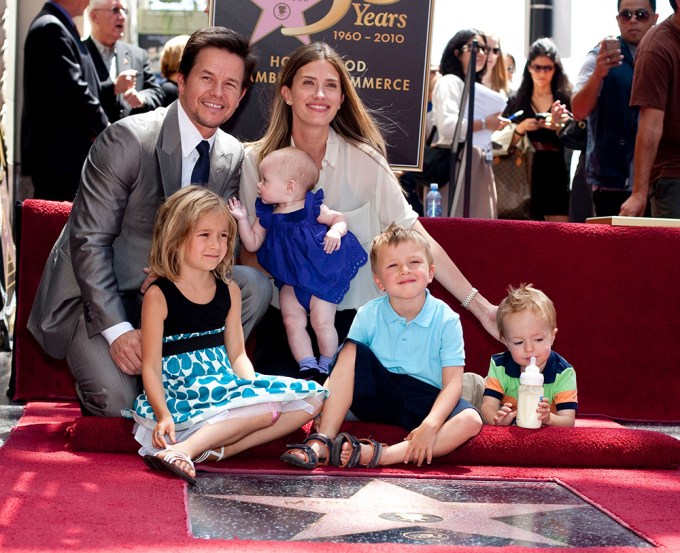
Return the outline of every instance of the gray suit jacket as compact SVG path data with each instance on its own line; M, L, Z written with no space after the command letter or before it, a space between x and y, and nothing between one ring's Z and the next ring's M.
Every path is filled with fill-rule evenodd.
M145 276L143 269L147 266L155 214L163 199L179 189L181 182L182 154L176 102L169 107L125 118L106 129L95 142L85 163L78 192L68 222L52 250L42 277L28 322L28 328L47 353L56 358L64 358L71 343L78 318L84 314L89 337L123 321L138 322L141 297L139 290ZM211 154L211 169L208 187L225 198L237 195L244 147L233 137L219 130Z

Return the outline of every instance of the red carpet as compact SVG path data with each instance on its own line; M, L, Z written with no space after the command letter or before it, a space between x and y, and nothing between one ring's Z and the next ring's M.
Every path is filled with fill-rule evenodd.
M185 489L181 481L150 472L136 455L67 451L65 430L80 413L73 404L29 404L25 415L5 446L0 449L0 546L3 551L121 551L252 552L259 551L309 553L385 553L400 550L396 545L325 544L300 542L265 542L198 540L190 537L185 506ZM369 474L449 478L500 479L510 478L554 480L570 488L658 546L655 551L680 552L680 472L673 470L644 470L490 467L438 464L423 470L392 469L364 471ZM569 548L577 553L631 553L640 549L624 547ZM275 458L261 461L260 471L285 472L285 467ZM404 546L405 551L440 553L453 549L437 546ZM484 552L507 551L527 553L536 549L515 547L511 548L483 548ZM456 552L469 553L480 551L478 547L456 547ZM235 466L235 461L220 465L226 468ZM108 436L102 433L98 439L107 440ZM339 469L327 472L347 474Z
M532 282L552 299L556 307L558 332L554 349L573 365L577 373L580 415L600 414L621 420L680 421L680 412L672 401L659 401L663 397L676 397L680 391L680 382L668 377L668 366L680 357L680 342L676 333L662 323L675 320L680 293L676 280L680 263L678 252L680 230L676 228L627 228L604 225L448 218L426 218L421 221L430 234L441 244L463 273L495 305L505 296L507 285ZM461 316L465 340L466 370L487 376L490 355L503 350L485 331L470 312L460 309L460 304L435 281L429 288L433 295L449 303ZM532 252L530 261L516 252Z

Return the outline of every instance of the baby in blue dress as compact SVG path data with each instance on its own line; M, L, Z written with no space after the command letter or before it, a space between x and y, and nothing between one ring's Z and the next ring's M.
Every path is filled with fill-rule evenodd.
M328 367L338 348L338 336L334 325L336 308L348 290L350 281L367 261L367 254L355 236L348 231L346 218L342 213L331 210L323 204L323 189L311 193L319 179L319 171L313 159L305 152L292 146L271 152L259 165L260 178L256 203L256 221L250 226L247 211L236 198L229 199L229 207L237 223L242 244L248 251L256 252L259 264L271 274L279 291L280 306L291 352L300 366L301 373L313 378L322 373L328 373ZM307 330L307 312L317 338L320 355L319 361L314 357L311 340Z

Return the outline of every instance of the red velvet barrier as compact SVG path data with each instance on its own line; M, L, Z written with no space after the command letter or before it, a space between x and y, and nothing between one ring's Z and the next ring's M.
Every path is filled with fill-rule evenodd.
M71 207L70 202L55 202L29 199L23 202L21 210L21 230L19 247L19 261L14 346L15 382L15 391L13 399L17 401L51 399L72 399L76 397L73 379L64 360L57 360L47 355L35 340L26 327L30 312L46 261L52 248L67 220Z
M680 396L680 380L677 375L680 358L680 335L677 322L680 303L680 228L612 227L607 225L461 219L423 219L424 226L444 248L473 285L496 305L504 296L507 286L529 281L548 294L556 306L558 331L554 349L575 367L578 382L579 414L602 414L620 419L680 421L680 413L674 400ZM462 316L466 356L466 370L486 375L490 355L503 350L502 345L491 338L471 314L467 312L435 282L431 287L432 294L449 302Z
M677 469L680 465L680 440L656 431L628 429L614 424L607 425L593 421L581 421L576 428L547 427L536 430L523 429L515 426L507 427L485 426L480 433L453 452L434 461L436 465L539 466L548 467ZM70 448L74 451L112 453L136 453L139 447L132 434L133 421L120 418L79 417L67 429ZM223 462L202 464L198 467L232 470L238 468L249 470L280 468L291 468L283 463L278 466L278 458L286 449L286 443L300 443L310 429L308 425L289 436L252 449ZM371 436L387 443L397 443L405 437L405 431L399 427L374 423L346 422L341 429L362 438Z
M508 286L530 281L546 292L556 304L559 331L554 348L575 366L578 378L580 414L600 414L623 419L667 421L680 421L675 399L680 395L680 379L675 375L680 355L680 339L675 316L680 302L680 287L676 279L680 271L680 229L484 220L447 218L433 219L423 218L423 225L445 249L467 277L491 301L498 304ZM73 396L73 383L65 365L46 356L25 329L25 325L46 258L67 217L70 204L28 200L24 202L15 346L17 381L16 399L41 399ZM502 345L490 337L470 314L435 282L431 287L432 294L447 301L462 315L467 362L466 370L486 375L490 355L502 350Z

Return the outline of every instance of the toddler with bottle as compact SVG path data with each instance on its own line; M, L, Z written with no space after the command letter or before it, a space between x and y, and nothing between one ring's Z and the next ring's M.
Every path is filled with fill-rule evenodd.
M508 426L515 421L519 426L530 428L544 426L557 426L574 427L577 404L576 372L567 361L551 349L557 332L555 307L546 294L529 284L523 284L516 288L509 287L507 297L500 303L497 314L497 321L500 338L509 350L492 356L481 408L484 424Z

